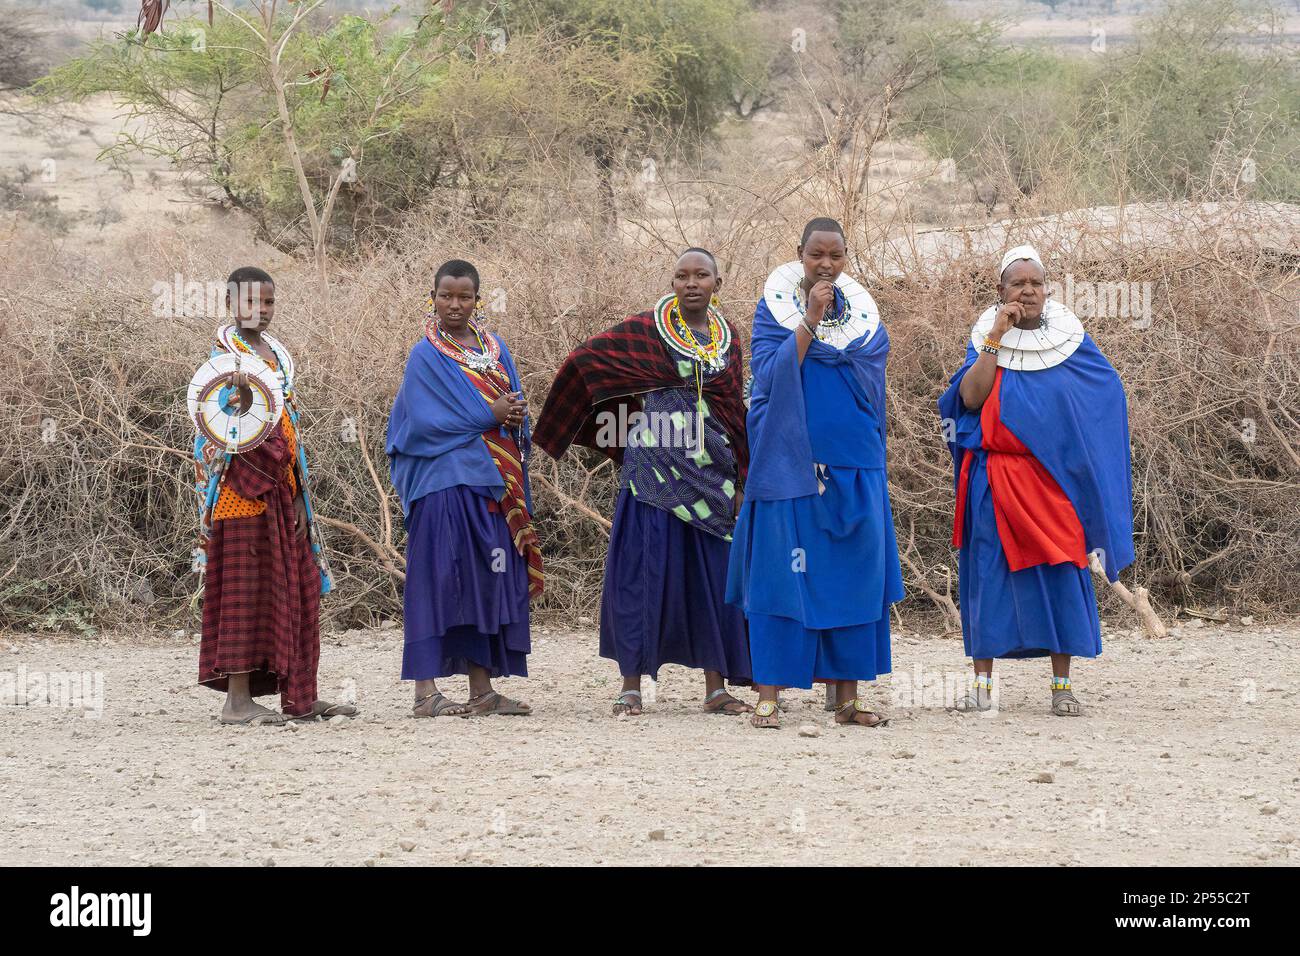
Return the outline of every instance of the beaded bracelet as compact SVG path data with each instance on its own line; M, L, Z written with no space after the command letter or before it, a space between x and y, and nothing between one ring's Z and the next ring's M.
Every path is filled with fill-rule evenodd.
M999 340L986 340L980 347L980 351L981 351L987 354L998 355L1001 345Z
M802 318L800 321L800 326L809 334L810 338L815 339L817 338L816 331L805 322Z

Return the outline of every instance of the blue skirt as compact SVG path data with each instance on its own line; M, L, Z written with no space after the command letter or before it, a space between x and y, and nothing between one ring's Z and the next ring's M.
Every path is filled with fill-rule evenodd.
M486 668L492 677L526 676L530 645L527 565L513 545L506 522L486 490L460 485L426 495L414 502L407 523L407 577L404 595L404 646L402 680L423 680L468 673L471 664Z
M810 688L813 683L840 680L874 680L878 675L891 671L890 622L888 614L870 624L830 629L810 629L791 619L754 613L749 619L755 683L783 687Z
M814 680L872 680L891 669L889 606L904 597L885 470L831 466L822 471L823 494L773 501L745 501L734 536L727 599L747 610L756 684L809 688Z
M661 509L642 503L625 488L617 499L607 558L600 616L600 656L617 661L622 676L649 675L656 680L661 664L674 664L721 673L731 684L750 684L752 677L744 614L724 601L729 548L729 542L700 530Z
M1040 657L1055 653L1092 658L1101 654L1100 624L1090 570L1070 564L1040 565L1011 572L998 535L991 489L987 478L986 453L976 452L971 463L964 526L965 540L959 554L959 586L960 610L966 654L974 659Z

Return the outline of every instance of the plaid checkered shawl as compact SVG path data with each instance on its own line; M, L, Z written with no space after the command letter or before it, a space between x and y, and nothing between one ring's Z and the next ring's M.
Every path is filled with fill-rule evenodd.
M618 416L620 403L629 405L628 414L639 409L639 395L655 389L693 384L684 379L656 328L651 310L633 315L573 350L559 369L534 430L533 441L555 459L561 457L571 444L594 448L621 465L622 447L599 447L595 441L598 430L597 415L607 411ZM725 370L704 382L703 389L711 410L726 431L736 455L739 480L743 483L748 464L743 395L743 358L737 337L733 335Z

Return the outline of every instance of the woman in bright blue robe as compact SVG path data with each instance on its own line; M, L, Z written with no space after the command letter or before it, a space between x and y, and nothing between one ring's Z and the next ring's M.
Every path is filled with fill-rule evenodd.
M777 269L756 309L751 347L753 379L748 424L751 462L744 504L738 517L730 559L727 599L745 610L749 623L752 666L761 699L752 720L756 727L778 727L777 694L780 687L810 687L814 681L835 684L837 723L876 726L884 722L858 695L858 682L890 672L889 607L904 596L886 476L884 376L889 344L869 296L854 281L840 277L847 257L842 228L834 220L818 219L809 223L799 248L800 261Z

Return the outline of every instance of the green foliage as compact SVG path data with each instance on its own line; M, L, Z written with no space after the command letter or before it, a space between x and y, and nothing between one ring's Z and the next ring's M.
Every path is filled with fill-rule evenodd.
M235 148L242 127L265 113L268 99L259 85L259 50L250 34L230 18L219 17L212 28L198 21L174 22L169 30L145 37L94 41L85 55L68 61L39 82L32 90L41 98L79 101L106 93L125 105L129 124L100 158L125 163L134 151L167 158L181 171L201 174L216 184L233 204L249 209L265 224L257 198L240 192Z
M685 146L708 136L730 103L733 88L746 67L746 51L753 38L751 12L745 0L515 0L501 9L507 29L528 33L545 32L565 41L594 43L612 56L635 55L650 72L646 91L632 102L637 121L644 127L670 127L683 136Z
M1042 51L1002 48L987 56L978 66L955 71L904 105L900 130L923 140L934 156L953 159L958 167L975 176L988 176L991 161L1021 194L1033 193L1048 170L1072 169L1079 139L1068 123L1077 107L1080 86L1087 74L1082 61Z
M422 17L407 29L346 15L315 31L304 24L288 36L280 63L294 139L316 210L331 209L327 240L337 248L354 252L386 235L403 212L443 192L450 206L467 200L470 216L491 218L507 209L529 166L590 164L597 147L623 142L642 111L667 108L664 92L653 87L653 64L648 54L611 48L598 40L522 34L498 50L492 43L486 18L470 9L446 23L440 13ZM266 43L238 19L219 12L211 28L203 21L169 21L163 34L95 42L87 54L56 70L39 85L42 97L78 100L106 92L127 105L134 121L104 156L121 161L134 150L166 157L182 170L215 183L229 202L253 215L265 240L291 251L312 243L300 186L269 77Z
M1296 200L1300 195L1295 163L1300 142L1300 70L1295 59L1282 48L1267 7L1233 0L1180 0L1143 23L1136 48L1115 54L1114 62L1096 70L1081 91L1079 141L1106 158L1104 170L1092 163L1088 179L1094 190L1104 191L1118 175L1141 197L1180 197L1248 187L1256 198Z
M1141 21L1136 43L1083 57L1005 48L917 99L907 111L903 129L923 137L937 156L950 157L975 180L1009 180L1023 195L1033 194L1049 177L1068 188L1077 203L1097 203L1249 193L1254 198L1294 201L1300 197L1300 180L1295 161L1300 143L1300 68L1281 43L1268 7L1242 0L1178 0Z
M997 21L975 20L951 14L944 0L899 0L889 3L863 3L858 0L837 0L833 5L836 28L835 46L843 69L859 81L882 83L900 77L904 84L902 92L928 82L956 78L985 60L998 35Z

